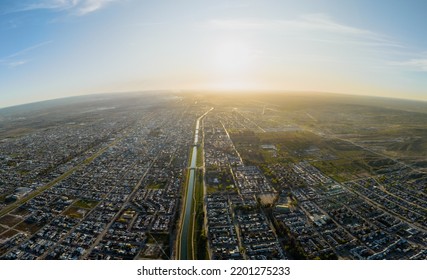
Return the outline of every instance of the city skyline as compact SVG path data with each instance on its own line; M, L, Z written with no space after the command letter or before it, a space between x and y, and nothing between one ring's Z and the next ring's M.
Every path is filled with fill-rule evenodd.
M427 39L420 35L427 23L423 13L427 5L424 1L341 1L237 1L186 1L178 4L174 1L94 0L47 0L43 1L3 1L0 5L0 35L3 39L0 48L0 108L42 100L102 92L120 92L150 90L224 90L318 91L427 100L425 89L427 85Z

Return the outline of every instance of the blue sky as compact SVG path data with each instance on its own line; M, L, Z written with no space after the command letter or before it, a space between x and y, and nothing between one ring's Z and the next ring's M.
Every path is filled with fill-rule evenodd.
M0 107L66 96L105 92L116 92L158 89L233 89L323 91L427 100L427 36L425 36L427 2L423 0L396 1L392 0L322 0L282 1L266 0L226 1L191 0L187 1L101 0L1 0L0 5Z

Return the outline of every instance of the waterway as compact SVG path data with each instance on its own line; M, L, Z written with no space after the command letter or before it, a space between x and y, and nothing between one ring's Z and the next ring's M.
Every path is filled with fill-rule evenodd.
M191 159L189 167L190 168L187 188L186 199L185 197L184 217L183 217L179 243L180 243L179 250L179 259L184 260L192 259L192 256L189 256L189 246L193 245L188 243L192 241L189 239L189 235L192 234L191 222L193 214L194 192L196 181L197 155L198 149L199 133L200 121L214 108L212 108L203 115L197 119L193 145Z

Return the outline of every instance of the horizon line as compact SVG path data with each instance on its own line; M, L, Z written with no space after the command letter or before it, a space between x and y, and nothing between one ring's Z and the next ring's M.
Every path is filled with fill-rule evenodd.
M106 95L110 94L114 95L123 94L133 94L156 93L160 94L171 93L179 94L192 93L217 93L242 94L247 93L252 94L257 93L261 94L262 92L272 94L289 94L293 93L300 94L321 94L340 95L358 97L367 97L398 100L411 101L418 101L427 103L427 98L402 97L379 95L360 94L340 92L326 91L295 90L285 90L263 89L145 89L143 90L117 91L105 92L99 92L78 94L32 101L24 103L19 103L2 107L0 107L0 111L4 109L8 109L16 107L52 101L64 99L84 97L98 95Z

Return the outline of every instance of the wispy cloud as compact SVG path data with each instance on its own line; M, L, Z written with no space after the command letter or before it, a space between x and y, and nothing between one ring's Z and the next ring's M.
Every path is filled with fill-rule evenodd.
M371 31L349 26L347 25L341 24L333 20L329 16L322 14L310 14L308 15L303 15L295 19L287 20L244 19L221 20L211 20L209 23L212 27L228 29L264 29L268 28L293 29L319 30L337 33L363 35L374 35L375 33Z
M119 0L44 0L37 3L25 3L13 10L8 12L21 12L35 10L44 10L63 11L67 11L75 15L82 16L96 11L104 7L113 2L121 1Z
M18 60L16 61L11 61L6 63L6 65L10 67L11 68L13 68L24 65L24 64L28 63L28 60Z
M239 30L269 30L287 32L293 32L306 33L310 32L325 35L330 34L335 35L338 39L344 37L348 38L347 42L350 43L372 45L386 45L392 47L402 47L400 44L381 34L372 31L343 24L336 21L324 14L311 14L307 15L303 15L295 19L285 20L270 20L237 19L227 20L229 19L212 20L208 22L208 26L218 29ZM339 42L339 40L334 40L328 37L327 39L322 37L321 39L325 42ZM318 40L320 38L312 38Z
M53 42L54 41L44 41L46 42L39 43L26 48L18 51L5 57L5 59L8 59L23 55L31 51L39 48L49 44Z
M281 21L283 25L297 28L315 30L319 30L336 33L357 35L366 36L373 36L377 34L369 30L354 27L339 23L330 18L329 16L321 14L313 14L309 15L302 15L299 19L286 21Z
M408 68L406 69L410 70L423 72L427 72L427 58L418 58L414 59L410 59L406 61L398 62L394 62L390 63L390 65L402 67Z
M53 42L51 41L44 41L46 42L39 43L13 53L3 58L0 58L0 65L5 65L9 67L13 68L27 64L30 60L24 57L32 51L42 47L51 43Z
M91 13L104 7L108 4L112 2L119 1L117 0L87 0L83 1L80 1L80 3L77 7L77 9L76 11L78 15L83 15ZM73 0L75 1L77 0Z
M224 29L247 30L251 30L264 29L268 27L274 27L274 26L277 21L256 20L240 19L231 19L233 20L225 19L215 19L209 21L208 24L209 27L220 29Z
M363 65L372 69L391 69L399 71L412 71L427 72L427 53L416 50L412 47L391 37L375 31L361 28L342 23L324 14L311 14L297 17L293 19L217 19L208 21L205 27L225 31L264 33L271 32L283 38L288 50L293 50L292 55L284 54L283 59L294 59L300 61L305 59L311 61L349 62L353 65ZM298 46L304 47L311 46L310 51L300 50ZM313 44L304 44L307 42L313 42Z

